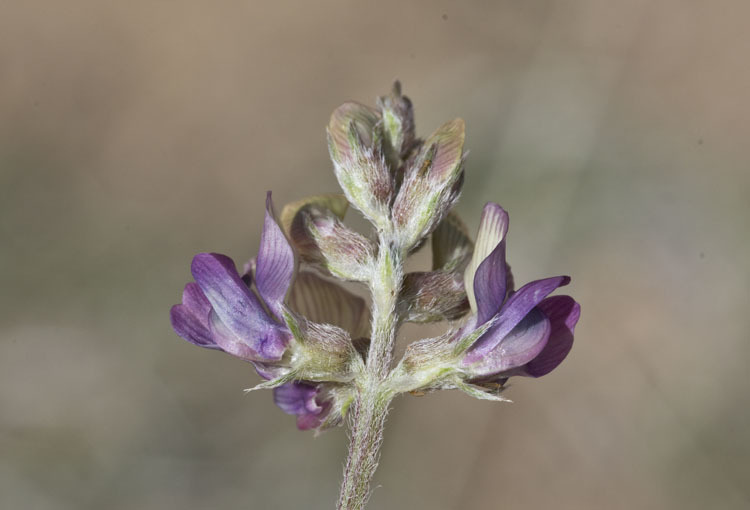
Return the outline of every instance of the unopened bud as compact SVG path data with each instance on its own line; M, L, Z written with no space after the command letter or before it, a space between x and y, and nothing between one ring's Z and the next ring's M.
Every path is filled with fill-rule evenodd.
M308 257L322 265L330 273L342 279L353 281L365 281L370 277L373 257L375 249L372 242L360 234L349 229L335 216L323 213L320 209L312 208L303 213L305 227L313 243L312 248L308 253Z
M354 348L349 333L337 326L312 322L302 317L296 317L287 312L284 318L296 341L291 347L291 367L296 378L312 381L330 381L345 382L351 380L355 364L361 363L361 357Z
M393 178L384 157L382 147L383 137L379 113L375 110L361 104L350 102L342 105L333 112L328 127L329 150L337 179L348 200L376 225L384 225L388 217L388 210L393 194Z
M381 112L384 138L384 150L391 166L397 168L402 161L406 160L416 144L414 119L412 103L408 97L401 95L401 84L397 80L393 86L391 93L378 99L378 106Z
M455 320L463 316L469 309L469 303L460 274L441 271L408 273L405 277L401 292L400 301L402 308L402 316L405 320L413 322L434 322L446 320Z
M445 124L429 137L404 177L404 181L393 205L393 221L400 234L403 249L410 249L431 232L453 206L459 195L462 182L462 169L464 134L464 122L460 118Z
M317 215L329 215L342 220L348 208L348 202L342 194L324 194L304 198L298 201L288 204L283 208L280 219L280 223L302 260L309 262L317 262L321 259L319 250L305 223L305 214L315 209Z

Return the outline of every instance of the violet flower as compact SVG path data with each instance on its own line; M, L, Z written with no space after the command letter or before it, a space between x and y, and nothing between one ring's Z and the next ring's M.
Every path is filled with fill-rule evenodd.
M325 381L339 382L351 379L352 358L361 359L347 332L366 336L369 316L364 300L306 268L298 272L293 249L274 217L270 191L267 196L265 219L258 255L247 264L241 277L230 257L221 254L201 253L194 257L191 268L195 281L185 285L182 303L173 306L170 315L172 325L179 336L198 346L223 351L253 364L260 376L267 381L256 388L275 388L275 401L284 411L298 416L298 426L303 429L333 426L341 421L341 413L330 413L346 404L348 393ZM306 405L296 405L291 402L302 402Z
M284 299L292 283L295 272L295 263L293 251L273 216L271 196L270 191L267 196L265 218L258 256L253 289L240 277L232 260L224 255L213 253L201 253L192 258L191 271L196 283L189 283L185 286L182 303L172 307L170 315L172 325L179 336L196 345L221 350L247 361L253 362L260 373L266 378L274 375L273 367L281 362L292 335L282 316Z
M497 381L515 375L537 377L547 374L562 362L572 347L574 329L580 314L580 306L569 296L546 297L558 288L569 283L570 278L566 276L551 277L531 282L514 291L509 284L509 271L505 259L505 240L508 228L508 214L496 203L487 203L483 211L473 257L465 273L465 283L473 315L460 333L465 337L483 326L487 329L470 345L461 361L460 366L472 380Z
M273 389L275 404L282 409L285 413L297 416L297 425L300 430L318 429L324 423L332 406L332 401L327 399L321 385L297 382L289 382Z

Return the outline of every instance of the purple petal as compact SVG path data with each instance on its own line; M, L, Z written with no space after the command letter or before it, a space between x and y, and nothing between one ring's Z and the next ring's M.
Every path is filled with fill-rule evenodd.
M170 311L170 320L173 328L178 335L189 342L202 347L217 349L221 349L213 341L209 328L203 323L202 319L194 314L192 309L182 304L178 304L173 306Z
M538 304L552 292L559 287L568 284L571 278L564 276L559 276L531 282L525 285L509 298L503 306L495 323L471 348L467 356L470 364L479 360L496 347Z
M505 247L505 238L508 228L508 213L496 203L488 202L483 209L472 258L464 274L465 285L472 310L476 312L478 319L477 324L481 325L492 317L497 314L505 298L506 292Z
M284 299L291 284L295 270L294 254L284 234L275 219L271 197L271 192L267 193L264 227L261 236L260 247L257 259L257 266L255 274L256 286L262 298L277 318L281 319L281 313Z
M285 351L288 338L277 326L271 326L266 330L252 337L240 337L224 324L216 312L213 309L209 315L211 336L215 343L223 350L242 359L255 362L266 362L277 361L281 359ZM259 374L264 375L259 369Z
M182 296L182 304L174 305L170 311L170 319L174 330L182 338L198 346L215 349L220 349L213 341L210 334L208 317L211 306L197 284L191 282L185 285Z
M272 364L266 364L261 362L253 361L250 363L252 363L257 372L263 379L268 380L274 379L280 377L284 374L287 369L280 366L276 366Z
M273 393L275 404L281 408L285 413L294 415L315 414L319 414L322 408L315 401L318 391L315 386L303 383L295 382L290 382L274 388Z
M297 415L297 427L301 430L306 430L317 429L322 425L330 411L332 406L332 401L327 401L322 404L319 412L314 414L312 413Z
M248 349L261 357L260 359L277 360L282 356L286 342L278 324L268 317L258 299L242 281L231 259L221 254L202 253L195 256L191 267L194 278L213 308L210 326L214 341L227 352L246 359L259 359L246 353Z
M483 324L498 313L505 298L506 292L506 285L505 242L503 239L478 267L474 279L474 293L477 305L477 325Z
M193 282L191 282L185 285L182 296L182 304L191 309L196 316L202 318L202 321L207 328L208 324L208 314L211 308L210 303L197 284Z
M214 310L211 310L209 317L210 324L209 325L211 335L213 340L221 349L230 354L245 360L256 360L261 358L260 354L254 349L231 331L221 320Z
M541 302L537 307L549 318L551 325L551 331L549 339L544 349L532 360L524 366L523 375L528 375L532 377L540 377L550 372L564 360L572 348L574 336L574 328L580 316L580 306L572 297L565 295L549 297Z
M470 353L464 359L461 365L471 368L472 376L480 378L500 373L524 365L538 356L548 342L551 330L550 319L540 310L536 308L528 313L495 347L478 358L475 355L476 351Z

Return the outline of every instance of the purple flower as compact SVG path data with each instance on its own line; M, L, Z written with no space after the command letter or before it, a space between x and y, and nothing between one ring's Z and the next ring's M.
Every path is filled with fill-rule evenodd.
M320 386L299 382L290 382L273 389L274 403L286 413L297 416L297 425L300 430L316 429L323 425L332 407L332 401L326 397Z
M231 258L221 254L201 253L194 257L190 268L195 281L185 285L182 303L173 306L170 315L172 326L179 336L198 346L224 351L253 364L260 376L268 381L259 387L274 387L275 401L285 412L296 415L299 429L327 427L340 422L341 412L336 403L334 385L323 381L345 381L350 378L351 356L359 356L356 350L369 330L369 311L364 300L308 269L297 272L294 252L284 233L274 218L270 191L267 197L265 219L258 255L244 266L242 277ZM348 333L356 335L357 341L353 343Z
M292 283L296 269L293 251L273 216L271 192L267 194L265 220L258 255L253 289L237 272L234 262L227 256L214 253L201 253L195 256L191 265L191 271L196 283L188 283L183 293L182 303L172 307L170 315L172 326L179 336L196 345L221 350L245 360L254 362L262 376L269 377L273 374L269 367L281 361L291 337L291 333L283 320L282 312L286 295Z
M461 367L473 381L495 381L514 375L537 377L547 374L562 362L572 347L574 330L580 314L580 306L569 296L548 297L554 290L569 283L570 277L560 276L534 281L513 292L509 279L509 273L505 260L505 237L508 227L508 215L498 204L488 203L483 211L473 257L465 272L465 284L473 314L459 334L465 337L483 326L487 329L468 348L461 361Z

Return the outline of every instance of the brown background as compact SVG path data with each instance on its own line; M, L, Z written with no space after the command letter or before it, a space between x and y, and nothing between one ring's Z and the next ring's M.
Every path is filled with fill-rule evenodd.
M561 509L737 509L750 507L749 305L750 291L750 75L747 1L627 1L254 2L29 0L0 2L0 507L10 509L332 509L346 446L343 429L316 438L296 430L292 419L275 408L268 393L242 393L259 379L244 362L183 343L169 328L168 309L178 299L194 252L219 250L241 262L257 250L265 189L273 189L277 204L335 188L323 132L331 109L349 98L370 103L398 77L415 103L418 129L424 135L455 115L466 118L469 154L465 193L458 208L474 230L484 201L495 200L511 211L509 255L518 282L564 273L574 276L569 290L583 305L574 351L563 367L544 379L516 381L508 392L515 404L492 404L453 393L399 398L390 416L372 509L556 508Z

